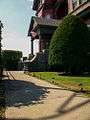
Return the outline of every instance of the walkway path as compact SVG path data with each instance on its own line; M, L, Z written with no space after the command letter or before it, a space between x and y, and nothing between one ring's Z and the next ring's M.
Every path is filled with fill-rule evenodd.
M8 120L90 120L90 99L86 97L82 97L82 95L74 93L70 91L64 90L61 88L44 81L38 79L27 75L23 74L23 72L11 72L12 77L11 75L7 80L7 77L5 81L6 89L6 105L7 107L6 112L6 116Z

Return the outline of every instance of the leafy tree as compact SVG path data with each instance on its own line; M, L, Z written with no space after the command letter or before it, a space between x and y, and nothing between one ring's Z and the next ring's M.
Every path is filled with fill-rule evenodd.
M18 67L18 62L22 56L22 52L21 51L7 50L3 50L2 53L3 57L3 61L4 67L10 70L16 70Z
M65 17L62 22L57 29L54 34L51 41L49 51L49 57L48 61L50 66L56 70L60 70L62 66L65 72L69 72L74 74L81 73L81 72L90 70L90 32L86 25L80 18L76 16L69 15Z

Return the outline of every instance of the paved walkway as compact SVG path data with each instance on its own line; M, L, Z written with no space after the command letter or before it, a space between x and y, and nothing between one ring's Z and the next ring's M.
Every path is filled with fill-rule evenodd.
M23 72L11 72L13 76L14 77L10 77L10 80L6 79L5 81L6 87L6 103L7 107L6 112L6 116L8 119L9 120L90 120L90 99L86 97L82 97L82 95L78 94L76 94L70 91L64 90L61 88L44 81L38 79L33 77L29 77L28 75L23 74Z

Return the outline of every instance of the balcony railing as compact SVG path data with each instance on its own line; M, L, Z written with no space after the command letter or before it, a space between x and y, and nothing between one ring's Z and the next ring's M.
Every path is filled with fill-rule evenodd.
M80 0L80 4L81 4L85 2L89 0Z
M75 9L77 6L77 0L72 0L73 9Z

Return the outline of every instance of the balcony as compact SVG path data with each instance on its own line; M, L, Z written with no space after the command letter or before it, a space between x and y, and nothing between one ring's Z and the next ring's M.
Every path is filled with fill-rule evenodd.
M75 8L71 13L71 14L76 15L80 15L81 16L87 13L90 13L90 2L87 0L81 0L80 4L77 6Z

